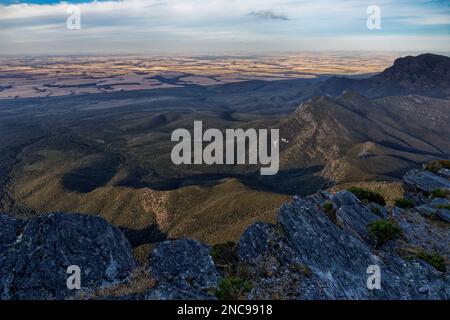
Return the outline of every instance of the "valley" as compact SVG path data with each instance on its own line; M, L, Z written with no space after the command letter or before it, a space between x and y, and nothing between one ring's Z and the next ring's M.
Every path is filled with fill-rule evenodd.
M208 243L235 241L249 225L256 221L274 222L275 212L283 203L291 201L293 195L307 195L335 186L362 183L396 183L409 170L435 159L448 158L450 153L450 107L448 82L433 83L433 90L422 90L436 72L448 74L450 57L423 55L413 59L397 60L392 68L375 76L362 79L324 76L309 78L295 76L277 80L273 73L270 81L255 78L212 85L195 84L155 89L117 90L99 93L29 97L0 100L0 168L2 200L0 210L25 218L54 211L99 214L115 225L139 233L152 228L165 237L176 238L187 236ZM260 165L221 166L217 165L174 165L169 156L175 143L170 141L172 131L181 127L191 130L195 120L202 120L205 128L280 129L280 170L276 176L260 176ZM420 71L420 82L414 78L415 69ZM152 242L152 234L149 239L136 241L140 243ZM391 95L394 84L399 95ZM159 80L167 81L166 73Z

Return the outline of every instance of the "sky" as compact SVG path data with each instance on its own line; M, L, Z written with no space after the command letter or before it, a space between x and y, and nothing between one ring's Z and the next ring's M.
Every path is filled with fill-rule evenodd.
M103 0L60 1L54 0L30 0L26 1L0 0L0 54L16 54L149 53L162 54L211 53L215 54L234 53L259 53L321 51L385 51L450 53L450 0L271 0L123 0L119 1ZM67 12L69 5L75 5L80 11L80 29L71 30L67 26L67 21L71 14ZM367 21L372 12L367 12L368 7L375 5L380 8L380 29L367 28Z

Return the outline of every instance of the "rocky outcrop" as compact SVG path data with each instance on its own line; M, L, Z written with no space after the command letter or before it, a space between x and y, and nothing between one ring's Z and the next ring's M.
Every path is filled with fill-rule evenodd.
M87 215L55 213L51 213L42 217L34 218L26 221L14 219L0 214L0 299L62 299L67 298L74 294L77 290L69 290L67 286L68 273L67 268L72 265L79 266L81 273L81 288L96 288L113 284L125 279L135 267L131 252L131 247L119 229L110 225L103 218Z
M312 197L297 199L292 203L281 208L278 216L279 230L278 234L271 232L269 227L250 227L238 244L241 260L245 262L256 257L259 249L263 248L258 259L272 262L272 275L268 277L262 275L256 282L256 286L250 295L253 298L271 298L267 294L267 290L276 291L278 295L286 289L278 283L294 285L283 298L307 299L448 299L450 295L450 283L447 277L441 274L422 261L402 259L393 248L387 246L381 250L375 250L365 232L361 235L360 230L367 230L367 222L381 219L370 213L367 207L345 192L331 198L338 209L353 217L361 216L348 224L349 219L335 225L321 209L321 203ZM366 283L368 277L367 268L374 265L379 266L382 276L382 290L368 290ZM289 282L281 281L287 270L291 272ZM270 243L283 250L268 249ZM296 272L296 266L302 266ZM273 290L278 284L279 290ZM347 206L352 206L350 210ZM268 286L269 281L272 285Z
M412 170L405 175L403 179L404 184L407 189L414 192L420 191L428 194L435 190L439 189L446 190L450 191L450 180L446 179L431 172L422 170Z
M2 299L51 299L80 298L66 287L68 265L80 265L82 288L90 292L103 288L110 289L119 284L118 295L109 290L106 296L93 295L96 299L216 299L214 293L224 277L246 277L252 288L244 294L250 299L450 299L450 280L445 265L450 257L449 247L450 237L448 221L440 212L448 211L449 198L434 198L425 191L447 184L448 180L430 172L414 170L405 176L409 199L418 199L413 208L403 209L395 207L391 209L372 203L364 203L349 191L341 191L335 194L321 191L307 197L294 197L293 201L280 209L275 224L256 222L246 230L237 243L233 269L218 270L211 253L210 247L194 240L185 238L161 242L149 253L146 281L151 279L151 285L137 293L131 288L124 293L123 287L132 286L131 275L135 268L129 243L118 229L109 225L102 218L86 215L54 213L25 221L0 214L0 293ZM367 226L388 220L397 222L403 233L401 238L379 243ZM366 283L374 268L380 271L380 289L370 289ZM433 253L434 261L427 260L427 256L419 252ZM444 256L444 265L436 265L436 259Z
M145 295L146 299L213 299L215 297L207 293L207 290L211 290L216 287L219 279L219 275L211 256L209 247L191 239L184 238L179 240L162 242L151 252L149 259L150 268L149 270L153 277L158 281L158 285Z

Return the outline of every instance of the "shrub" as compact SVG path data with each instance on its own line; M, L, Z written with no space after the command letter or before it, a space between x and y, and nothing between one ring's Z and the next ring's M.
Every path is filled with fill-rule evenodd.
M378 220L373 222L368 225L368 229L370 234L376 241L378 245L382 245L388 241L393 240L398 238L402 235L402 231L398 224L393 220Z
M434 198L445 198L447 196L448 192L445 190L440 189L436 189L431 191L431 196Z
M237 264L238 260L236 249L236 245L233 241L229 241L224 243L213 245L211 249L211 256L215 262L216 266L225 271L230 272L234 272Z
M326 202L323 206L322 208L323 210L332 222L336 224L337 222L336 213L332 203L330 202Z
M386 204L385 200L382 195L378 194L380 193L375 192L365 189L357 187L352 187L347 190L352 193L362 201L365 202L373 202L383 206Z
M425 169L432 172L436 173L442 168L450 169L450 160L436 160L438 161L433 161L426 164Z
M404 199L399 199L395 200L395 206L406 209L415 207L414 206L414 201L410 200L411 199L406 199L402 198Z
M427 252L422 250L417 254L417 258L418 258L425 261L431 265L437 270L442 272L446 272L446 269L445 258L438 253L436 252Z
M438 205L437 208L439 209L443 209L450 210L450 204L446 204L448 205Z
M235 300L240 298L247 293L252 289L252 285L250 281L242 279L243 278L229 276L220 280L215 292L216 297L222 300Z
M381 216L381 211L380 209L376 207L372 207L371 210L371 212L378 216Z
M311 277L313 274L312 270L307 266L303 264L299 263L296 263L291 266L292 271L299 273L305 276L306 277Z

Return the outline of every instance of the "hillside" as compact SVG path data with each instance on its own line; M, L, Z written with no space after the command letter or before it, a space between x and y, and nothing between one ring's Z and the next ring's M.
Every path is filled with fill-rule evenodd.
M92 216L60 213L47 214L42 217L23 221L0 214L0 220L3 227L0 231L0 298L41 300L50 299L130 299L134 300L175 299L288 299L416 300L439 299L446 300L450 298L449 262L450 182L448 169L441 169L436 173L414 170L404 176L405 198L396 207L388 208L345 190L334 194L322 191L307 197L296 197L292 203L283 205L277 215L276 224L258 222L250 226L241 236L237 244L227 243L211 247L187 238L159 242L150 252L142 265L138 266L132 256L129 242L121 232L101 218ZM70 264L80 267L82 283L80 290L69 290L66 285L66 269ZM379 290L367 287L368 272L376 266L382 274ZM443 196L436 197L435 188L439 188Z
M316 165L324 166L319 175L335 183L364 180L399 178L410 168L437 157L447 158L450 152L450 142L446 137L450 136L450 129L447 124L450 120L450 101L419 96L389 97L372 100L354 92L346 91L343 95L336 97L318 97L302 104L295 113L284 119L276 126L280 128L280 135L290 142L281 145L281 162L283 168L292 168Z

